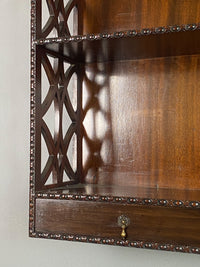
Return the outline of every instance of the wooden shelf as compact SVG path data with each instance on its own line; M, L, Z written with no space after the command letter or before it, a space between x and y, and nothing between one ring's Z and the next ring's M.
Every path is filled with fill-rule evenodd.
M183 189L183 190L171 188L159 188L135 187L117 186L107 185L85 184L75 184L73 185L69 185L62 188L47 190L43 193L42 191L37 193L37 198L52 199L63 199L72 199L94 201L100 200L104 201L107 197L111 201L119 203L121 202L126 203L133 203L137 204L161 206L187 207L200 208L200 190L191 190Z
M196 54L200 53L200 40L199 36L200 24L191 24L191 25L164 27L160 27L153 29L144 29L140 31L133 30L108 34L94 34L82 36L77 36L65 38L65 37L35 40L35 43L51 51L63 54L70 62L77 63L85 63L100 62L122 60L128 60L161 57Z
M104 0L71 0L66 4L64 0L49 1L32 0L31 16L31 98L30 185L30 212L29 229L30 237L34 237L85 242L200 254L200 239L199 235L200 215L200 181L199 177L200 165L200 110L200 17L199 13L200 1L176 0L159 0L139 1L118 1ZM44 23L43 13L45 4L50 18ZM72 11L74 29L70 29L69 18ZM167 16L158 16L158 10L162 11ZM160 25L175 25L158 27Z

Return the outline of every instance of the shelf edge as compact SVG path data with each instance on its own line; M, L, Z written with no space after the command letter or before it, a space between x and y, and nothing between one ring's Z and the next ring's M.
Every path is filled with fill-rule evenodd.
M140 197L128 197L97 195L78 194L66 193L53 193L50 192L46 193L36 193L35 198L42 199L54 199L65 200L92 201L99 202L118 203L127 204L151 206L171 207L186 208L200 209L200 201L181 200L163 199L144 198Z
M179 252L196 254L200 254L200 248L191 246L183 245L168 244L157 242L153 242L137 241L124 240L108 238L102 238L94 236L79 235L69 234L61 234L45 232L36 232L30 233L30 237L34 238L53 239L57 240L74 241L86 243L92 243L106 245L122 246L127 247L140 248L153 249L162 251Z
M89 34L85 35L67 36L51 38L42 38L33 40L33 44L38 45L42 45L54 43L61 43L82 42L86 40L89 41L103 40L112 39L116 39L132 37L132 38L141 36L156 35L181 32L195 31L200 30L200 23L190 23L192 24L176 25L162 27L150 28L146 28L139 30L136 29L116 32L110 33L105 33Z

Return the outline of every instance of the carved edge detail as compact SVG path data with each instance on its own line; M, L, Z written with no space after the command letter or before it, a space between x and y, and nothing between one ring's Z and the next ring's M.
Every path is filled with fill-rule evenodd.
M35 198L35 144L35 120L36 98L36 46L34 43L34 41L36 37L36 0L31 0L31 66L30 73L31 71L30 87L31 85L30 92L30 179L29 212L29 234L31 235L35 230Z
M131 247L140 248L153 249L165 251L178 252L189 253L200 254L200 248L198 247L185 246L170 244L164 244L156 242L131 241L127 240L117 240L115 239L86 236L67 234L60 234L41 232L34 232L36 233L32 233L31 237L40 238L71 241L75 241L87 243L103 244L110 245L118 246Z
M127 37L132 37L149 35L168 34L166 33L184 32L189 31L200 30L200 23L194 23L190 24L182 25L177 25L162 27L151 28L147 28L140 30L135 30L137 29L132 30L116 32L112 33L107 33L89 34L85 35L69 36L64 37L48 38L35 39L33 43L37 45L49 44L54 43L62 43L77 42L81 42L85 40L92 41L96 40L113 39L117 39Z
M129 204L141 205L156 206L170 207L189 208L196 208L200 209L200 202L198 201L194 201L184 200L186 201L178 200L157 199L144 198L126 197L109 196L91 195L86 195L68 194L64 194L54 193L48 192L50 193L38 193L36 194L36 198L43 199L50 199L71 200L87 201L106 202L120 203Z

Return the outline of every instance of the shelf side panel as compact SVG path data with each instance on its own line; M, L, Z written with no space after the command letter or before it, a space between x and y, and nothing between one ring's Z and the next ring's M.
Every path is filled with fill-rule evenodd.
M81 144L80 135L81 123L77 123L80 119L81 101L81 77L79 74L79 67L64 60L62 56L58 54L54 54L39 47L37 49L37 68L36 97L37 101L36 108L36 177L36 191L50 188L54 188L78 182L78 178L81 174Z
M58 0L54 1L48 0L36 0L37 7L36 9L37 23L36 21L37 27L37 38L45 38L65 36L70 36L76 34L81 34L83 30L82 29L82 13L83 15L82 9L83 1L77 0Z

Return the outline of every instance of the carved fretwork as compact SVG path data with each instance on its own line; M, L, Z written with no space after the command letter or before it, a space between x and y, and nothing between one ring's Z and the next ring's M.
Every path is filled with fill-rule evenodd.
M37 20L36 27L36 38L58 37L63 36L69 36L75 34L81 34L80 29L78 29L78 22L80 19L79 11L81 4L82 6L82 1L78 0L37 0L36 3L37 6L36 11ZM70 31L69 20L70 15L73 10L73 19L74 31L73 33ZM48 19L44 19L45 16ZM45 8L43 11L43 6Z
M80 77L78 67L79 66L67 64L70 66L65 71L65 62L62 57L58 56L57 58L53 57L50 53L44 50L40 51L41 66L44 70L49 83L49 88L46 95L41 103L41 107L37 111L40 118L40 131L41 139L43 138L45 144L48 152L48 158L43 169L40 161L40 167L41 173L40 177L37 177L37 189L57 187L77 182L78 176L78 166L76 166L76 170L73 169L70 162L69 157L76 157L76 162L80 161L77 151L77 149L80 150L80 141L78 141L77 132L78 134L80 126L77 126L77 122L79 115L79 107L78 101L76 109L72 106L72 100L69 94L69 84L71 79L74 74L78 77ZM47 121L46 123L45 117L49 110L53 105L53 117L51 118L54 122L54 130L50 129ZM81 90L79 81L73 84L73 97L77 99L78 89ZM66 128L65 122L63 118L64 110L68 115L68 123L66 132L64 132L64 128ZM71 142L73 142L72 147L73 149L68 156L68 150ZM68 181L64 180L64 174L68 177ZM42 92L44 86L42 83L41 88ZM73 136L76 141L72 140ZM52 181L48 180L52 177Z

